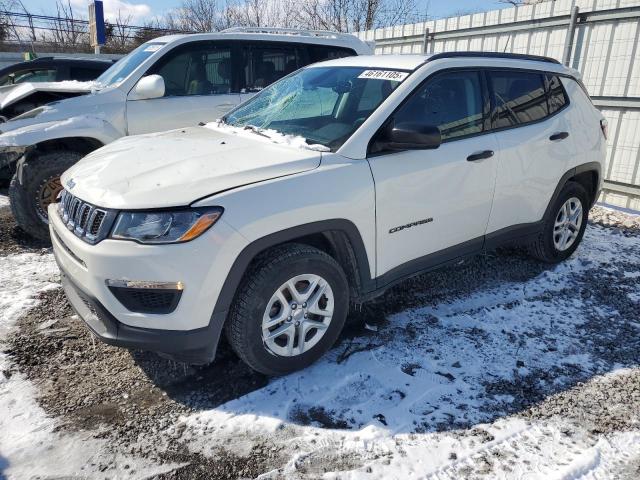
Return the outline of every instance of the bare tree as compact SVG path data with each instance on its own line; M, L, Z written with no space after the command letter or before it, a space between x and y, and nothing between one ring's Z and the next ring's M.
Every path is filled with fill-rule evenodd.
M74 48L80 45L88 47L89 41L86 26L83 28L77 21L80 17L76 16L70 1L68 0L66 4L61 0L57 0L56 4L57 18L52 21L51 27L48 32L43 33L41 38L43 42L49 42L54 48Z
M165 25L169 28L177 30L183 30L197 32L208 32L217 31L226 27L229 22L225 20L228 15L226 14L227 4L222 4L222 0L183 0L182 4L175 10L168 13L165 17Z
M130 14L125 16L119 9L116 18L111 22L105 22L106 44L107 49L114 52L125 52L129 50L132 42L133 35L133 30L131 24L132 17Z

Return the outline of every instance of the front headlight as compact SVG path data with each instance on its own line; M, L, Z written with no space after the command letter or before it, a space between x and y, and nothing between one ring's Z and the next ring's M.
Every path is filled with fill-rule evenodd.
M190 208L182 210L172 210L143 212L133 211L119 213L110 237L114 239L132 240L142 243L151 244L181 243L195 239L213 225L219 219L223 212L223 207L205 207L201 208Z

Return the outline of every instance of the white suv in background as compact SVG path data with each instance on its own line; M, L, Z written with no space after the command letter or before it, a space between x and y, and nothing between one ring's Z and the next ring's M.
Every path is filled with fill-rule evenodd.
M577 249L586 227L588 211L599 195L607 126L573 71L547 58L505 54L449 53L429 56L353 56L308 66L270 86L214 124L122 139L87 156L64 174L62 202L49 207L51 239L69 300L92 331L109 344L153 350L180 360L197 363L212 362L223 329L236 353L252 367L267 374L283 374L309 365L331 347L339 335L351 304L366 301L402 279L505 243L526 243L536 257L548 262L563 261Z
M59 94L72 97L37 108L0 125L0 168L18 169L10 186L11 207L17 223L32 236L48 239L47 205L56 199L61 189L59 178L62 172L88 153L123 136L167 130L215 120L271 83L303 66L323 60L372 53L372 48L352 35L323 31L262 28L235 28L220 33L165 36L147 42L113 65L93 83L58 83ZM47 84L48 95L55 96L56 84ZM35 88L20 91L26 95Z

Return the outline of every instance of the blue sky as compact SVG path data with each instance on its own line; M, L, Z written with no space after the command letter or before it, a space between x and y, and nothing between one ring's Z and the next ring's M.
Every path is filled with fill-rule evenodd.
M142 22L146 19L163 13L179 5L181 0L103 0L107 18L119 10L130 13L136 22ZM422 15L427 11L430 16L439 17L451 16L461 11L491 10L505 6L496 0L416 0L418 4L418 14ZM23 0L26 7L34 13L43 14L55 14L54 0ZM86 11L87 0L71 0L71 4L77 9Z

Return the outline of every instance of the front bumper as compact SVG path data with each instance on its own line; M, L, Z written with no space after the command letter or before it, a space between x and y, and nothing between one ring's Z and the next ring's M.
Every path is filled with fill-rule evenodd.
M118 321L102 304L85 292L71 280L59 263L61 271L62 285L68 299L76 313L82 318L87 326L99 339L108 344L126 348L153 351L174 360L192 364L203 364L210 363L214 359L221 330L218 326L222 325L224 321L224 316L213 316L208 326L200 329L185 331L148 329L128 326Z
M155 351L178 360L193 363L212 362L227 311L213 312L226 275L239 252L247 243L237 232L221 220L202 236L188 243L171 245L143 245L128 241L106 239L94 245L84 242L66 227L58 215L56 205L49 207L50 232L54 253L63 276L63 285L71 304L92 331L105 342L114 345ZM185 286L176 308L168 314L131 312L120 302L106 284L106 280L179 281Z

